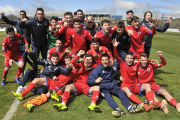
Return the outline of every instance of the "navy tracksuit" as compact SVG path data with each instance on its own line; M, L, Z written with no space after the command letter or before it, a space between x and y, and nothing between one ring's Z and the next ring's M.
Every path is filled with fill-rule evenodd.
M131 105L127 97L123 91L122 91L118 85L118 80L115 79L116 73L118 67L118 63L116 62L114 62L112 66L108 67L105 67L101 64L95 68L89 76L88 81L87 79L87 83L89 86L98 85L99 85L102 92L103 93L105 94L105 98L112 109L113 108L115 111L117 107L118 108L119 108L115 101L112 99L111 94L118 96L123 104L126 108L127 110L130 105ZM101 83L95 83L95 80L99 77L100 77L104 80L101 81Z

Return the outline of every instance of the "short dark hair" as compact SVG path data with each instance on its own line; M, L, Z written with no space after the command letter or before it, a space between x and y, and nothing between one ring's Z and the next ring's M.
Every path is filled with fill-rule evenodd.
M51 54L51 58L54 57L58 57L59 59L59 54L56 52L55 52Z
M67 55L63 58L66 59L70 59L71 61L72 57L73 56Z
M88 57L92 57L93 59L93 56L91 54L87 53L86 55L85 53L85 58Z
M81 20L76 18L74 19L73 20L73 24L76 22L80 22L81 24Z
M148 57L146 53L142 53L141 55L140 53L140 58L143 57L149 58Z
M83 15L83 10L79 9L75 12L82 12Z
M26 17L26 12L23 10L21 10L20 13L23 12Z
M110 21L106 19L104 19L101 21L101 25L102 27L104 23L109 23L110 25Z
M92 38L91 43L98 43L100 41L96 38Z
M72 12L65 12L64 14L64 18L66 15L70 15L73 16Z
M44 15L44 11L43 8L39 7L41 8L37 8L36 12L37 14L37 11L42 11Z
M126 53L126 56L129 55L133 56L133 52L130 52Z
M58 21L58 17L54 16L52 17L51 17L50 21L54 20L57 21Z
M100 58L102 61L102 57L108 57L109 60L109 55L106 53L102 53Z
M124 27L124 22L118 22L117 27L120 28L124 28L125 26Z
M7 27L6 30L6 34L8 34L8 32L13 32L11 31L15 32L13 27Z
M131 19L131 22L135 21L135 23L138 19L139 21L139 17L135 16L134 15Z
M133 14L133 10L128 10L126 13L126 14L131 13Z
M148 11L146 13L145 11L144 18L145 18L147 13L150 13L151 15L151 19L152 17L152 12Z
M74 15L77 15L77 11L76 12L75 10Z
M61 41L63 44L63 39L62 41L61 37L59 37L55 40L57 41Z

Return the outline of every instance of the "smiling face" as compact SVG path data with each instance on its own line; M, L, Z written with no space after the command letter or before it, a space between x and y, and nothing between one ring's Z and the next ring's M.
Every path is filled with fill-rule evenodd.
M52 28L55 28L57 26L58 22L56 20L52 19L51 22Z
M146 67L148 62L148 58L146 57L141 56L140 58L140 62L142 67Z
M77 15L76 17L81 20L82 20L83 16L83 14L80 10L79 12L78 10Z
M109 63L109 58L106 56L105 56L101 58L101 62L104 67L108 67Z
M101 26L104 34L108 34L110 29L110 23L106 22L104 22L102 26Z
M124 31L124 27L122 28L117 28L116 30L119 36L120 35L121 36L122 35Z
M139 29L140 24L139 23L139 19L135 20L134 20L130 23L132 24L134 29Z
M90 67L92 66L93 58L91 57L85 57L85 60L84 61L87 66Z
M59 58L57 57L51 57L51 62L52 60L53 65L57 65L57 64L59 60Z
M134 59L132 55L126 55L125 60L127 65L132 65L134 63Z
M10 40L14 40L15 38L15 32L13 31L9 32L8 31L7 35Z
M60 40L56 40L56 43L55 44L58 49L62 49L63 45L62 41Z
M91 43L93 48L94 48L95 51L98 51L99 49L99 42L95 43Z
M71 24L69 25L73 24L73 17L70 15L66 15L65 17L65 21L69 24Z
M39 10L37 10L36 15L36 16L38 20L38 21L42 21L44 19L44 15L43 11Z
M127 15L126 13L127 21L131 21L132 16L133 18L133 13L129 12Z

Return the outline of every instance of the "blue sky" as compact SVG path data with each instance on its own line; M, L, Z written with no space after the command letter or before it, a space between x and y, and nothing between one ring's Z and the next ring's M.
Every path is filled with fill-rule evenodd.
M155 11L161 13L165 13L166 16L170 16L179 17L180 15L180 1L178 0L128 0L50 0L9 0L1 2L0 6L0 10L1 12L5 12L5 14L12 13L16 14L19 10L23 9L23 10L27 11L28 14L34 14L37 7L43 7L46 13L47 12L60 12L69 11L73 12L77 10L78 9L82 9L86 13L105 13L120 14L124 16L126 11L130 9L134 10L137 14L138 16L138 13L142 13L148 10L153 11L151 12Z

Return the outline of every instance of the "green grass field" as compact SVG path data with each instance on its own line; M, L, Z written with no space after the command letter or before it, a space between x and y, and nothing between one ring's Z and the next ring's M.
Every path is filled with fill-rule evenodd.
M72 96L68 102L68 106L69 110L64 112L63 110L59 112L52 107L56 102L50 100L44 104L40 106L36 106L33 113L29 113L23 106L29 99L36 96L31 93L26 95L24 100L19 103L17 111L13 115L11 119L16 120L22 120L41 119L39 120L49 119L56 120L54 119L69 120L78 120L97 119L102 120L117 119L119 118L115 118L111 115L112 110L104 99L100 97L97 104L101 107L102 113L97 113L87 110L87 108L90 104L91 98L84 95L81 95L77 97ZM159 57L157 55L157 51L159 50L163 51L163 55L166 59L167 65L161 68L155 70L155 77L156 83L160 85L168 91L176 100L180 102L180 87L179 89L180 81L179 75L180 67L180 58L179 54L180 48L179 49L180 43L180 33L165 32L167 33L158 33L154 36L150 59L156 59L160 61ZM168 119L179 120L180 115L174 107L168 104L169 113L165 114L160 110L152 110L149 112L142 111L141 113L133 114L128 114L128 112L117 97L113 96L113 99L118 103L119 107L127 113L119 119L129 120L155 120ZM8 73L7 80L8 84L4 86L0 86L0 119L2 119L8 111L15 98L12 95L10 91L12 90L15 91L19 85L14 81L15 73L16 75L17 66L15 63ZM2 74L4 67L4 57L0 56L0 77L2 80ZM0 46L2 46L2 41L5 36L5 32L0 32ZM141 99L140 100L144 101L146 97L141 97L137 96ZM164 98L158 97L161 101ZM26 68L30 68L29 64ZM3 54L1 50L0 54Z

